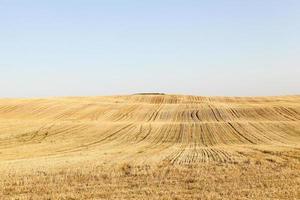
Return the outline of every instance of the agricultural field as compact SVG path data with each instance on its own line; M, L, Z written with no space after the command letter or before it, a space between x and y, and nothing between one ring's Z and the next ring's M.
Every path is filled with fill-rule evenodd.
M121 96L85 97L62 97L27 99L0 99L0 199L169 199L300 199L300 96L254 97L209 97L159 94L152 93Z

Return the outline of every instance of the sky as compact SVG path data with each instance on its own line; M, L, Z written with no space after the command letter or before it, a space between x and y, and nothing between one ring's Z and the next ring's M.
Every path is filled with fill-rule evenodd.
M300 94L300 0L294 0L189 0L154 0L148 1L130 0L5 0L0 0L0 97L34 97L57 96L91 96L127 94L142 92L161 92L175 94L187 94L209 96L242 96L291 95Z

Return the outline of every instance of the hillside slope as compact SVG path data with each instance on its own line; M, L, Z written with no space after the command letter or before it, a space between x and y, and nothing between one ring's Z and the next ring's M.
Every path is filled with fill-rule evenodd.
M300 157L300 96L268 97L209 97L166 95L141 95L97 97L77 97L33 99L0 99L0 170L6 175L8 169L16 175L18 170L22 172L34 170L50 170L74 168L84 166L108 166L113 167L119 165L140 166L156 167L162 165L174 167L198 166L231 165L242 165L246 163L292 163L298 170ZM293 190L300 185L293 183Z

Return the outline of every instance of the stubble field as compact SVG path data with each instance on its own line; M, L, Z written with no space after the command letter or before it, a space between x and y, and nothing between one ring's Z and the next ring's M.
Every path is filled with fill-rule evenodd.
M97 97L76 97L28 99L0 99L0 199L300 199L300 96L264 97L210 97L152 94L136 94L138 95Z

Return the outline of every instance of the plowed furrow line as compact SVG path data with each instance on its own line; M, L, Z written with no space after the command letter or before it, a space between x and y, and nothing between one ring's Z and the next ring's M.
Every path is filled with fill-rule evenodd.
M209 161L209 157L208 153L205 148L200 150L203 152L203 160L204 162L208 162Z
M76 125L74 126L57 131L58 130L51 130L51 132L49 128L46 133L44 132L39 133L40 138L34 138L30 140L24 141L25 142L40 142L44 140L48 137L52 137L53 139L54 135L56 137L59 135L63 135L74 134L85 129L88 126L84 125Z
M255 144L255 142L254 142L247 137L236 129L232 124L233 123L228 122L228 123L230 126L234 131L238 136L239 134L239 137L244 139L246 141L252 144Z
M235 110L232 108L228 109L230 110L231 114L233 117L233 119L240 119L241 117L239 113Z
M23 134L17 137L5 140L6 141L1 141L1 145L2 147L7 146L5 147L18 144L19 146L37 143L39 143L46 139L47 137L51 137L59 135L61 133L67 134L68 133L74 133L81 130L84 130L84 126L85 127L87 126L77 125L73 126L69 128L65 127L60 130L58 130L54 129L55 125L53 123L53 125L49 127L46 129L41 129L39 133L37 135L36 131L33 132L34 136L33 138L31 135L33 134L29 133ZM56 139L58 137L56 137L52 139ZM31 137L29 138L28 138L29 136Z
M67 119L74 115L79 113L89 107L91 105L85 105L81 106L77 108L68 109L68 111L64 111L64 112L60 114L55 116L55 120L58 120Z
M257 135L261 138L260 141L261 144L266 144L276 142L281 140L278 140L278 137L274 137L275 135L270 134L270 129L266 128L261 129L260 127L259 129L259 124L257 123L249 123L250 129L252 126L252 130L247 131L247 134ZM268 132L268 134L265 133Z
M251 137L251 141L252 141L256 144L262 143L260 144L262 144L268 141L268 140L265 136L264 138L264 134L257 134L257 132L250 129L249 124L244 124L242 125L239 123L234 124L237 126L236 129L237 129L238 126L240 130L240 133L243 133L243 136L244 134L246 138L248 135L249 140Z
M151 115L147 121L150 122L155 121L158 116L160 111L161 111L162 107L162 104L158 105L158 107Z
M131 113L132 113L137 109L136 106L132 106L131 107L124 109L122 109L118 110L110 119L114 122L123 121L133 118L131 117Z
M210 108L215 120L219 122L220 121L217 116L213 108L209 105L209 109Z
M284 108L280 108L276 107L274 108L277 113L281 116L289 121L297 121L297 118L293 117L292 117L288 114L287 114L285 109Z
M179 143L179 148L177 154L171 161L172 164L174 164L178 162L178 160L184 152L186 148L188 145L187 143L183 143L185 135L184 128L182 124L180 124L179 135L177 142Z
M267 139L268 140L264 141L265 143L269 142L273 143L272 142L287 144L288 142L287 138L282 134L285 133L285 130L278 132L273 130L273 128L267 128L262 126L258 123L252 124L254 123L250 123L250 125L257 131L255 132L261 133L259 134ZM268 134L265 133L267 132Z
M199 141L199 145L208 146L205 144L204 137L204 133L203 129L201 125L199 125L200 130L199 135L200 140Z
M298 120L300 120L300 112L297 112L297 110L293 108L287 108L292 116L293 116Z
M200 111L198 110L197 109L196 116L198 120L198 121L202 121L200 117Z
M168 136L171 131L168 127L163 127L165 128L155 129L157 130L152 129L151 133L151 137L148 137L148 141L145 140L136 144L136 149L139 150L139 155L135 155L135 157L140 157L144 158L145 161L152 158L156 156L160 156L160 158L163 154L162 152L164 151L173 145L173 143L167 142L162 142L166 140L167 140Z
M147 140L147 138L151 133L152 132L152 128L151 124L149 124L149 128L145 135L138 141L136 142L139 143L140 143ZM140 133L141 134L144 132L141 130Z
M211 132L209 127L208 124L204 124L203 128L204 128L203 136L205 143L203 143L207 146L212 146L217 144L217 142L215 138L213 133Z
M174 125L175 129L175 130L171 132L173 136L170 141L172 141L172 145L169 145L171 146L169 147L174 146L174 148L172 148L172 150L171 154L170 154L167 156L166 157L164 160L169 162L172 163L173 158L176 157L177 153L178 153L177 148L178 148L177 145L178 141L180 137L180 131L181 133L180 127L178 130L176 125L175 127ZM172 130L172 126L171 129L169 130ZM174 149L175 148L175 151Z
M218 151L218 152L224 160L222 161L225 162L232 162L236 159L233 158L236 156L231 155L227 152L226 152L223 150L215 150Z
M92 142L86 143L79 146L76 146L76 143L74 147L68 148L62 150L58 150L57 152L62 153L67 153L79 151L83 149L85 149L89 147L92 147L100 145L104 143L112 142L112 140L108 141L113 137L117 137L118 134L123 131L127 129L128 129L132 128L133 124L129 124L129 125L124 126L116 131L115 131L107 136L104 137L99 140Z
M190 118L195 122L199 121L196 115L196 110L192 110L190 113Z
M170 138L173 132L174 132L172 128L174 128L171 126L166 126L166 127L155 132L159 133L162 132L166 133L162 140L161 141L157 141L149 140L148 142L138 148L142 149L142 155L147 157L154 156L161 154L162 152L171 148L174 144ZM169 161L165 156L162 160ZM147 161L147 158L146 159Z

